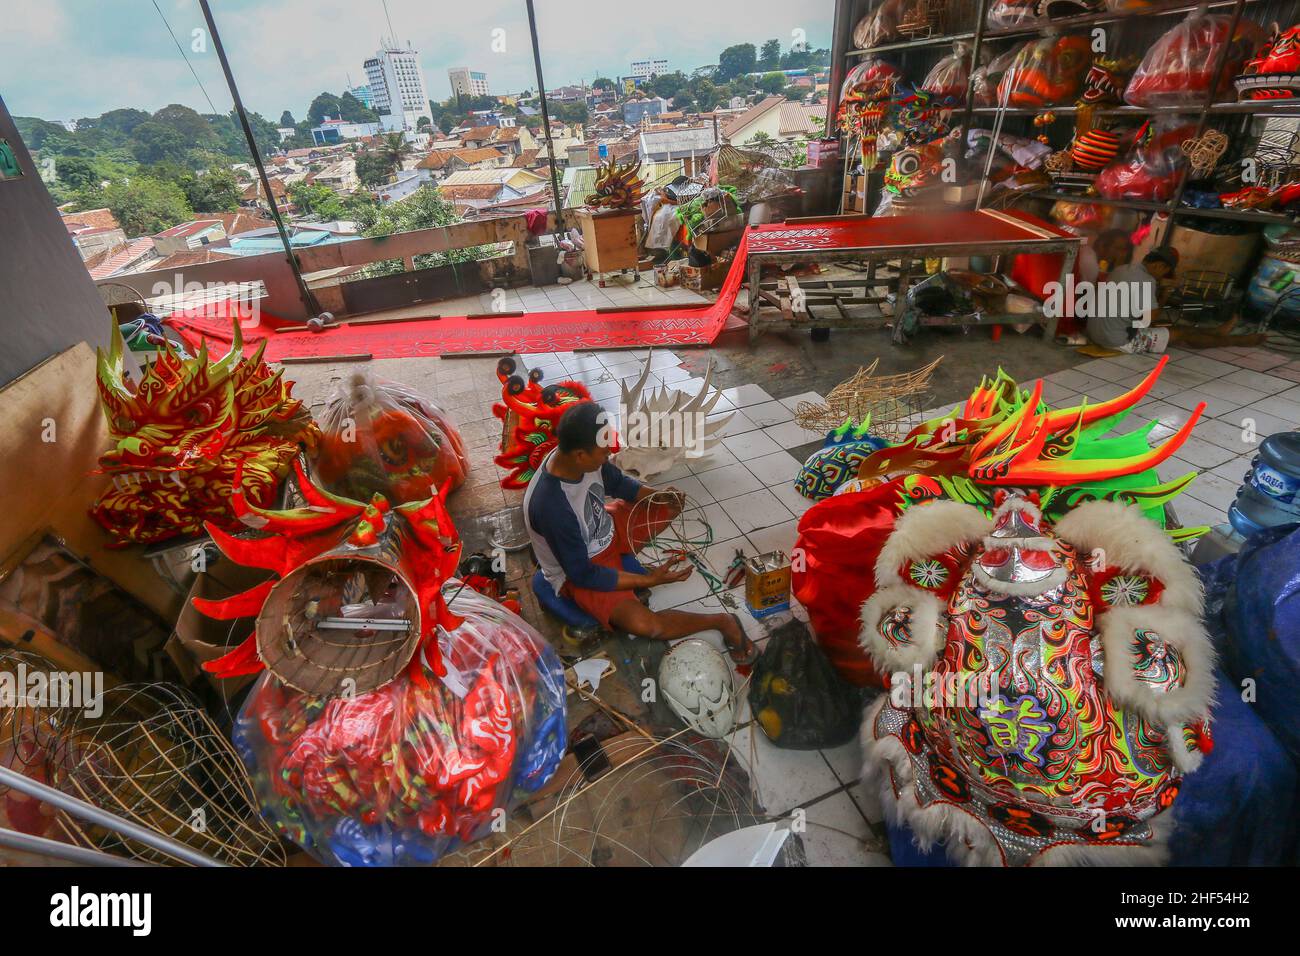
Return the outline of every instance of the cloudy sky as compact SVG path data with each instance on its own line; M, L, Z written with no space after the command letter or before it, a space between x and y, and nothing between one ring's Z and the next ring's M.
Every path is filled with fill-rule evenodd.
M197 0L155 0L116 0L5 0L4 30L0 34L0 93L12 114L69 120L127 106L152 110L176 101L202 111L229 109L231 102L211 43L202 32L203 18ZM812 48L829 46L834 0L653 0L535 0L547 87L629 73L630 60L651 56L667 58L671 70L716 63L719 50L733 43L780 39L784 51L801 30ZM301 119L310 100L321 91L340 92L347 82L364 83L363 61L389 32L381 0L210 0L245 104L275 121L285 108ZM518 91L535 85L525 0L387 0L394 34L419 50L430 97L443 100L450 94L446 69L464 65L487 72L492 93ZM164 16L189 61L189 66L163 23Z

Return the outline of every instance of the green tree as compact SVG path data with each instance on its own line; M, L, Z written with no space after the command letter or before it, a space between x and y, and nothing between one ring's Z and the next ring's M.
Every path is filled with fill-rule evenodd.
M449 133L452 128L454 127L455 123L451 116L444 114L438 121L438 127L444 135Z
M761 77L758 81L758 89L765 93L770 95L778 93L786 86L786 78L784 74L779 72L769 72Z
M301 215L318 217L323 220L333 220L346 217L342 200L334 191L322 185L299 182L288 187L289 198L299 209Z
M712 81L704 77L696 77L689 81L687 88L693 97L697 107L701 111L709 111L715 109L722 98L718 89Z
M217 138L210 121L191 108L178 104L172 104L162 108L153 114L151 122L165 126L174 130L182 136L190 147L195 148L211 145Z
M379 121L378 112L368 108L350 92L346 92L338 98L338 105L339 113L344 121L352 123L370 123Z
M787 100L795 102L801 102L806 98L810 91L809 87L794 85L786 86L782 91L781 91Z
M650 90L653 94L667 99L671 99L687 87L687 78L680 70L655 77L648 85Z
M591 86L594 89L606 91L615 90L616 86L612 79L605 77L598 77L592 81Z
M756 69L765 70L773 70L779 67L781 56L780 43L778 39L769 39L762 45L758 60L756 64Z
M157 122L151 119L137 126L132 132L131 153L140 164L150 165L167 161L178 161L186 155L192 143L184 134L172 126Z
M188 174L179 183L190 205L195 211L206 212L237 212L241 190L235 176L229 169L217 167L200 174Z
M403 200L379 207L373 216L363 227L363 234L368 237L378 237L446 225L461 221L452 204L435 187L425 186ZM430 253L416 256L414 260L416 268L426 268L435 266L476 260L485 257L487 247L473 247L466 249L449 250L444 253ZM401 262L381 262L367 266L364 272L368 278L402 271Z
M402 162L411 153L411 147L401 132L393 132L385 135L377 153L389 164L390 172L396 172L401 169Z
M326 117L337 117L342 113L339 99L336 95L326 92L322 92L313 99L308 109L307 120L310 126L320 125Z
M377 152L367 151L358 155L355 161L355 170L361 185L373 189L388 182L393 168L390 162Z
M716 79L723 81L754 71L757 57L756 49L753 43L731 45L720 53Z
M103 189L92 187L80 192L76 203L79 210L104 207L109 208L129 237L141 237L155 234L192 218L193 212L182 189L174 183L142 175L128 180L115 180Z
M280 120L280 125L282 128L295 127L296 123L290 111L286 110L282 112Z
M56 162L56 175L59 183L71 190L78 190L98 185L100 178L91 162L83 157L59 157Z

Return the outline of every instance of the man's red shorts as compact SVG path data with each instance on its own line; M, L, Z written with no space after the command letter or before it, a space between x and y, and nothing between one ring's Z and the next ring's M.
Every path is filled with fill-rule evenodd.
M671 507L642 508L635 528L631 527L632 508L629 503L619 500L606 503L606 508L614 522L614 538L609 546L591 559L591 563L621 571L623 556L635 554L656 534L662 529L673 516ZM637 600L634 590L603 591L577 587L566 581L560 593L571 600L606 628L611 628L610 615L623 601ZM656 513L647 516L647 509Z

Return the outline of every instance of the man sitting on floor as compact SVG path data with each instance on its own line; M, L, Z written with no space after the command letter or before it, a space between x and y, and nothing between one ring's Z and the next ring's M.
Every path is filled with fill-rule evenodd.
M1126 295L1114 297L1125 306L1114 311L1094 314L1087 320L1087 335L1094 343L1105 348L1131 353L1163 353L1170 344L1196 348L1208 348L1224 346L1254 346L1266 341L1267 335L1232 335L1239 316L1235 316L1212 330L1173 327L1162 315L1161 301L1164 296L1160 286L1173 277L1178 261L1176 251L1169 249L1157 249L1148 253L1140 263L1133 262L1111 270L1105 280L1108 284L1125 286ZM1109 297L1097 295L1097 305L1110 304Z
M604 408L590 401L575 404L562 415L557 426L558 445L540 464L526 491L523 506L525 522L537 559L550 585L605 626L654 640L673 640L708 630L719 630L733 659L739 664L751 664L758 654L755 645L746 637L736 616L727 613L705 614L676 610L652 611L637 599L636 590L686 580L694 569L685 559L674 559L642 574L623 571L622 558L645 546L645 536L656 528L630 529L631 505L657 492L627 476L609 462L612 431ZM655 515L660 524L680 512L682 495L675 491L677 502L670 514ZM606 495L617 499L607 506Z

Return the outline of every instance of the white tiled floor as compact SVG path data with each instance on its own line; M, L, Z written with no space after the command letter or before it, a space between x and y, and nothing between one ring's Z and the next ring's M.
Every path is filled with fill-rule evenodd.
M1154 446L1170 437L1201 401L1210 406L1179 453L1156 468L1163 479L1201 472L1174 506L1183 525L1221 525L1260 440L1273 432L1300 426L1300 363L1258 348L1194 353L1173 350L1160 382L1118 430L1152 426L1148 437ZM706 456L687 460L655 483L677 485L699 504L713 531L714 544L704 554L712 570L721 578L737 548L751 554L794 547L799 517L812 505L792 488L802 461L788 451L818 440L822 435L803 430L791 418L799 402L821 402L821 396L811 392L777 399L755 384L724 389L725 405L737 410L719 445ZM751 721L746 706L730 741L734 755L747 769L762 804L774 818L798 811L805 823L804 842L811 863L825 865L890 865L879 839L866 823L867 800L859 783L861 761L857 741L826 751L795 751L776 748ZM1043 396L1054 407L1109 398L1137 384L1156 363L1155 358L1128 355L1091 361L1046 377ZM748 631L759 642L787 617L757 621L747 614L740 589L714 596L698 575L678 585L655 590L652 607L694 610L738 609ZM621 352L544 358L569 370L584 369L597 381L613 369L640 371L640 364ZM654 369L673 371L677 359L667 351L655 353ZM921 414L926 418L949 412L962 396L944 396L951 400ZM694 392L698 378L674 382L674 386ZM790 613L806 621L806 613L796 603ZM721 648L721 635L701 635Z

